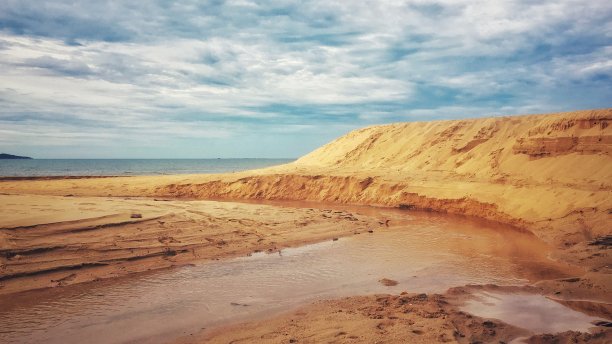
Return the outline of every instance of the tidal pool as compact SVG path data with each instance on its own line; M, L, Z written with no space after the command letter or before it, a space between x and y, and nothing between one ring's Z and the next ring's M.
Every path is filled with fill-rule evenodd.
M468 301L462 310L481 317L498 319L515 326L529 330L535 334L564 332L570 330L586 332L590 328L595 327L594 322L603 320L602 319L584 314L568 308L542 295L518 293L479 292L474 294L474 298Z
M412 292L443 292L450 287L471 284L519 285L543 277L565 277L568 269L547 258L552 250L531 234L490 223L449 216L383 209L367 208L368 215L390 220L390 226L357 235L269 254L257 253L250 256L217 261L200 262L190 266L59 288L28 292L0 297L0 343L120 343L138 341L157 343L230 322L254 319L304 304L312 300L362 294ZM399 281L397 286L385 286L378 282L382 277Z

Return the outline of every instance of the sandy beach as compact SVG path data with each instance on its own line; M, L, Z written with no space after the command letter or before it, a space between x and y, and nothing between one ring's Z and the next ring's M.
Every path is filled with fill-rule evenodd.
M478 289L512 293L518 291L550 297L572 309L610 321L612 317L612 276L610 255L612 214L612 108L556 114L503 117L465 120L404 123L364 128L350 133L289 164L259 170L219 175L188 175L93 178L0 178L0 296L43 288L53 288L181 266L200 261L220 260L263 252L278 252L288 248L376 231L390 230L395 225L386 218L350 206L396 207L406 212L427 212L465 216L500 223L531 234L550 247L550 260L565 267L553 272L542 269L530 276L528 286L458 286L442 293L413 293L355 296L332 300L319 300L302 308L241 324L231 324L176 339L180 342L346 343L443 342L507 342L522 336L530 343L567 342L609 343L612 339L610 327L596 326L589 332L566 332L552 335L538 334L499 320L468 314L460 309Z
M1 195L2 211L2 249L0 253L3 259L0 295L32 289L60 286L180 265L194 261L244 255L256 252L277 252L285 248L331 239L379 228L381 224L370 218L348 212L308 208L294 208L224 202L110 198L19 195Z

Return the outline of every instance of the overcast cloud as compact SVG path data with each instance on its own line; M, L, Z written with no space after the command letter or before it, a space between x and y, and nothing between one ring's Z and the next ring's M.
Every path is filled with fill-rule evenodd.
M612 2L603 0L513 1L256 1L43 1L0 1L0 151L42 157L122 157L166 158L211 157L297 157L352 129L366 125L402 121L446 119L610 107L612 96Z

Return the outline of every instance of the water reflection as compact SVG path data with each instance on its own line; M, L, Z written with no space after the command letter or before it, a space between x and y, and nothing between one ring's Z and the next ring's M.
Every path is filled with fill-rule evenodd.
M475 293L475 299L468 301L462 310L482 317L499 319L509 324L529 330L537 334L542 333L556 333L570 330L586 332L589 328L594 327L593 322L600 319L575 311L543 296L530 294L510 294L487 292Z

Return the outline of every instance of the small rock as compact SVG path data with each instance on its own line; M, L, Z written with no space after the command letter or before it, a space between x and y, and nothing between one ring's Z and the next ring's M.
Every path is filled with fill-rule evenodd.
M598 321L594 323L596 326L607 327L612 327L612 322L604 321Z
M373 233L375 231L372 230L368 230L368 233Z
M483 326L487 328L492 328L496 327L495 323L493 323L493 322L488 320L483 322Z
M382 279L378 281L385 286L394 286L398 285L398 283L397 281L385 278Z
M138 213L134 213L129 217L134 218L142 218L142 215Z
M416 208L416 206L412 204L399 204L399 208L405 210L415 210Z
M230 305L235 306L241 306L245 307L249 306L248 304L244 304L233 302L231 302Z
M338 239L339 238L335 237L331 240L336 241L338 241Z
M572 283L580 281L580 278L576 277L572 278L569 278L561 280L564 282L568 282Z
M612 235L608 235L606 236L600 237L593 241L588 244L593 246L596 245L605 246L607 247L612 246Z

